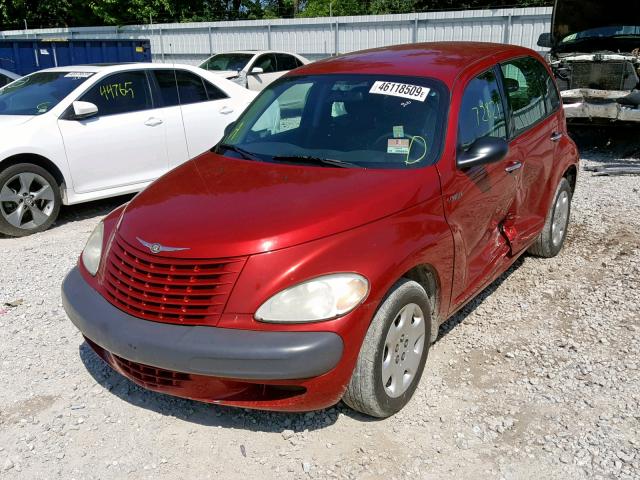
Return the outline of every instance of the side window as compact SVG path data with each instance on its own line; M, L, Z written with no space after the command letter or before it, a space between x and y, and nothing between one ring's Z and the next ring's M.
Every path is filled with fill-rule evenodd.
M153 73L155 77L161 101L161 105L164 107L179 106L178 88L177 87L174 70L169 70L163 69L161 70L154 70Z
M258 67L263 69L263 73L271 73L276 71L276 62L274 54L266 54L259 57L254 63L252 68Z
M189 104L208 101L208 96L202 78L194 73L182 70L176 70L176 77L178 88L179 97L181 105Z
M557 88L554 81L545 67L536 60L536 64L539 70L539 74L542 82L547 114L549 114L557 109L561 104Z
M296 63L296 67L299 67L304 65L304 63L299 59L295 57L294 58Z
M223 91L214 85L205 80L204 82L208 97L209 101L223 99L228 97Z
M545 88L540 73L541 66L534 58L526 57L506 62L501 65L505 87L510 105L516 134L525 130L545 117L546 113L545 100Z
M101 80L82 96L79 100L93 103L98 107L98 115L102 116L126 113L144 110L152 108L152 102L148 82L146 76L145 71L141 70L136 71L122 72L111 75Z
M3 74L0 74L0 87L4 86L11 82L12 80L7 76Z
M481 74L469 82L464 93L459 116L458 133L458 144L461 149L465 150L478 139L489 136L506 139L506 124L502 100L495 72L491 70Z
M288 71L297 68L297 65L295 57L285 54L276 54L277 67L277 71Z

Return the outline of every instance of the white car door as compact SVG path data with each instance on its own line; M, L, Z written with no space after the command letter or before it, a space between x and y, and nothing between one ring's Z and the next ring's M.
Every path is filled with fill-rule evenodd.
M186 70L176 69L176 76L189 157L192 158L210 149L219 142L223 135L225 127L239 116L245 106L241 100L229 97L221 90L195 73Z
M267 86L285 73L284 71L278 71L275 54L271 53L260 55L249 67L249 71L247 75L247 85L250 90L262 90ZM259 68L263 71L259 73L253 73L253 68Z
M98 113L92 117L78 120L61 118L58 123L64 144L75 192L84 193L152 181L167 171L168 162L165 146L165 125L161 113L153 108L150 86L144 70L134 70L112 74L100 80L77 100L95 104L98 108Z

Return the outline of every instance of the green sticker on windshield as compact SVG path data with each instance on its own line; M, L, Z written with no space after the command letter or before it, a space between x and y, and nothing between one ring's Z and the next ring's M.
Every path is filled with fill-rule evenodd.
M398 125L400 126L393 126L393 137L396 138L400 138L404 137L404 130L402 125Z

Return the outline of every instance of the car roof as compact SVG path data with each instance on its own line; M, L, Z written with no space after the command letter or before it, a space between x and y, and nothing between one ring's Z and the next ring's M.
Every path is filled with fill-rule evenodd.
M441 79L446 85L451 85L459 74L476 63L489 59L495 55L513 54L515 56L536 54L531 50L513 45L478 42L434 42L397 45L356 52L322 60L300 67L288 75L299 75L345 73L359 73L370 74L420 76Z
M233 51L225 52L220 52L215 55L222 54L239 54L258 55L268 53L279 53L292 55L296 55L296 54L289 52L282 51L276 50L237 50Z
M176 68L197 69L198 67L192 65L168 63L134 62L130 63L104 64L96 64L74 65L50 68L41 70L38 72L90 72L94 73L103 72L115 72L123 70L133 70L155 68L153 69L159 68L160 69L165 68L169 69Z

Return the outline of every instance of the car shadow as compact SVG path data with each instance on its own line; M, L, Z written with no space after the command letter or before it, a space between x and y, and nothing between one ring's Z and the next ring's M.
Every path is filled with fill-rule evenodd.
M359 414L355 414L342 404L316 412L312 415L307 413L289 413L254 410L210 404L176 397L144 389L109 367L91 348L87 343L83 342L79 347L80 358L89 373L99 385L129 404L149 410L159 414L187 422L209 427L240 428L257 432L272 432L281 433L285 430L291 430L297 433L306 430L311 431L321 429L335 423L340 413L359 418Z
M485 299L495 292L505 280L507 280L512 273L522 266L526 258L526 254L517 259L506 271L479 293L460 310L446 321L440 325L438 335L436 342L440 341L458 325L461 323L483 303Z
M116 208L132 199L134 195L129 194L120 196L68 206L62 206L58 218L50 228L49 230L53 230L66 224L89 219L96 217L101 217L106 215ZM0 233L0 239L12 237Z
M80 358L88 372L100 386L129 404L184 421L210 427L241 428L258 432L282 432L287 429L297 432L318 430L334 424L340 414L362 423L381 421L352 410L341 402L334 406L311 414L275 412L245 409L210 404L176 397L144 389L111 368L95 353L87 343L83 342L79 347ZM438 342L463 321L516 270L524 263L522 256L504 273L481 292L459 312L440 326Z

